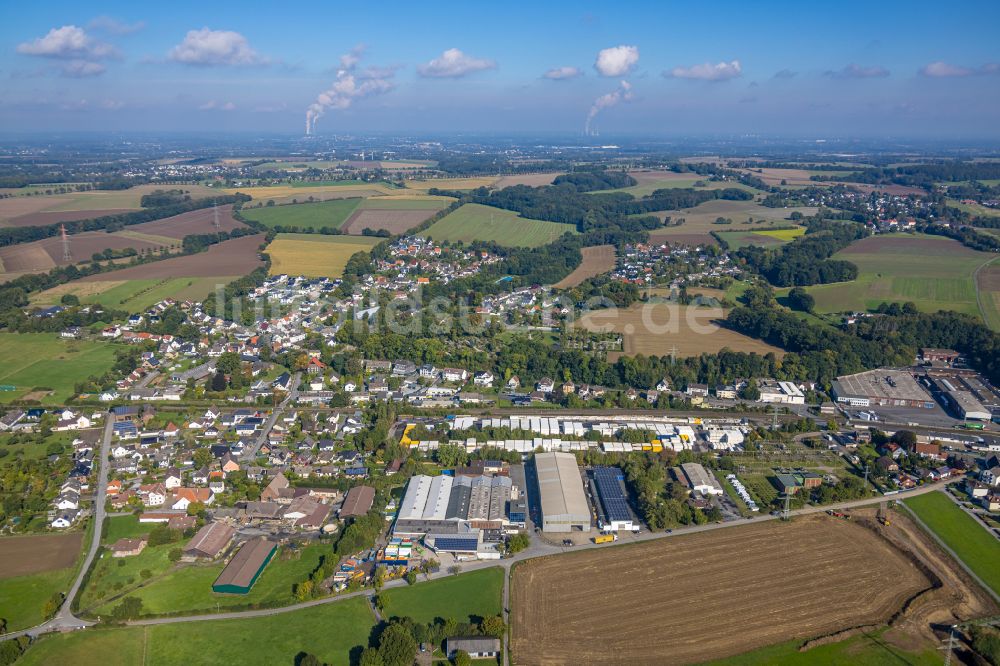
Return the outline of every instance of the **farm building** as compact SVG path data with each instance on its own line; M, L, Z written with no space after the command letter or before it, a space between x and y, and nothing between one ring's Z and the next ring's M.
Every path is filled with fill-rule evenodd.
M462 651L466 652L472 659L489 658L496 658L500 653L501 647L501 643L499 639L493 637L479 636L473 636L469 637L450 637L446 639L446 652L449 659L454 659L457 652Z
M713 495L722 495L724 491L719 482L713 474L706 470L704 466L698 463L684 463L680 466L687 480L692 492L698 493L704 496Z
M184 558L190 560L202 558L213 559L219 556L230 543L235 533L234 528L223 522L213 522L205 525L195 534L185 547L183 554Z
M599 527L604 531L612 531L616 532L620 530L637 531L639 526L635 522L631 509L629 508L623 484L624 475L618 467L596 467L591 471L591 476L600 504Z
M245 543L222 571L212 586L213 592L235 594L247 594L273 556L277 548L277 544L263 537L259 537Z
M856 407L883 406L934 408L935 404L930 395L921 387L910 373L902 370L878 369L839 377L832 382L832 392L837 402Z
M367 514L371 509L373 504L375 493L375 489L369 486L355 486L349 490L343 502L338 515L342 518L361 516Z
M533 459L537 476L542 518L542 529L546 532L569 532L575 529L589 532L591 525L591 512L587 501L575 456L567 453L550 452L536 454Z

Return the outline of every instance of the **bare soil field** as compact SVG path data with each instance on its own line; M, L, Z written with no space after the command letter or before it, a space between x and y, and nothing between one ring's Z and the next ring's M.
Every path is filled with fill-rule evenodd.
M599 549L531 560L515 567L512 588L512 660L519 664L678 664L703 662L790 640L814 638L861 626L884 625L913 599L935 587L933 576L872 529L825 516L811 516L784 523L775 521L616 548Z
M394 235L402 234L433 216L437 211L432 209L424 210L376 209L369 208L362 210L357 210L351 214L341 227L341 231L350 234L360 234L366 228L374 230L385 230Z
M12 537L0 538L0 561L3 565L0 569L0 578L9 578L65 568L72 566L80 554L83 535L81 531L67 534Z
M215 233L213 208L206 208L193 211L172 217L127 227L127 229L142 233L163 236L182 240L186 235ZM232 205L218 206L218 211L220 226L219 231L228 231L245 226L240 222L232 217Z
M505 176L501 177L494 185L495 188L500 189L516 185L525 185L534 187L550 185L555 178L564 173L560 172L550 172L548 173L542 173L524 174Z
M612 244L582 248L581 253L583 258L581 264L562 280L553 285L556 288L563 289L575 287L587 279L612 270L615 266L615 248Z
M595 332L617 332L623 334L623 352L609 352L608 357L612 362L622 355L668 356L675 350L678 357L698 356L702 353L716 353L725 348L734 351L761 354L774 353L779 357L784 354L783 350L720 326L719 322L725 318L726 310L719 308L685 306L674 303L635 304L632 308L599 310L586 314L576 325Z
M7 272L41 272L49 270L55 266L90 260L93 254L108 248L118 250L133 248L139 251L163 247L163 243L147 238L96 231L70 235L71 261L63 260L63 250L61 238L57 236L29 243L0 247L0 260Z
M191 255L173 258L86 277L76 282L123 281L137 279L159 279L175 277L208 277L246 275L263 264L258 255L258 248L264 241L264 234L255 234L213 245L206 251Z

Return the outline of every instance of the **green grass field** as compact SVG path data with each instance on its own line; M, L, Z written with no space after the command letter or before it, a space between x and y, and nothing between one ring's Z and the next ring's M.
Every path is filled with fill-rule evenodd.
M551 242L566 232L577 233L573 225L527 219L514 212L478 204L465 204L432 225L424 234L436 241L460 241L468 243L476 240L489 241L508 246L537 247Z
M272 261L271 274L303 275L313 277L323 277L339 278L350 257L359 252L366 251L384 239L358 236L280 233L266 249Z
M460 622L469 621L470 616L484 617L500 614L501 610L504 571L499 566L440 579L409 587L384 590L380 595L384 602L384 617L410 617L416 622L429 623L438 618L452 618Z
M129 594L143 600L145 614L194 613L258 603L293 604L293 585L306 579L318 564L321 555L331 551L328 544L313 544L301 550L297 556L286 558L284 549L275 555L249 593L245 595L224 595L212 593L211 586L226 565L221 562L204 565L181 565ZM143 566L128 564L125 569L134 570L136 584L140 582L138 573L144 566L158 574L169 571L171 565L165 559L170 548L178 544L145 549L151 552L147 559L146 550L140 555L126 560L148 560L148 564ZM109 587L118 579L117 564L110 563L107 582L89 601L93 602L105 598L103 587ZM112 602L93 607L91 615L106 615L116 603Z
M354 211L362 200L354 197L354 199L337 199L314 203L305 203L256 208L245 208L241 213L248 219L256 221L269 227L284 226L293 226L306 229L339 228Z
M298 654L303 651L315 654L321 662L337 666L346 666L352 663L352 654L367 646L375 621L366 599L354 598L312 608L266 617L140 627L98 629L44 637L30 648L18 664L23 666L58 664L72 664L76 666L169 666L182 663L227 666L231 664L258 665L293 664Z
M804 234L806 229L803 227L796 227L794 228L785 229L765 230L753 231L754 234L768 237L787 242L792 240Z
M30 299L33 305L57 305L64 294L75 294L84 304L100 304L109 309L126 310L130 312L143 312L156 303L166 299L201 301L214 291L218 285L227 285L235 276L221 276L217 277L187 277L144 279L120 281L71 282L34 295Z
M958 555L960 559L996 592L1000 594L1000 541L990 535L986 529L958 507L951 499L938 492L933 492L905 499L904 504L916 513L929 528Z
M75 566L67 568L5 579L0 579L0 616L7 620L8 631L15 631L37 625L44 621L43 612L44 605L54 592L68 590L76 572Z
M51 393L39 399L46 404L61 404L74 394L74 385L92 375L102 374L112 366L114 358L114 349L111 344L103 342L66 340L53 333L0 333L0 384L16 386L16 390L0 392L0 403L20 398L37 387L51 389Z
M707 662L703 666L836 666L847 664L854 666L882 666L886 664L896 664L914 666L934 666L941 663L942 655L931 645L920 651L907 651L885 639L886 630L882 629L842 641L819 646L803 652L798 651L802 641L795 640L759 649L730 658Z
M957 200L951 199L947 199L947 205L968 213L974 216L978 216L995 217L1000 216L1000 209L987 207L976 203L967 204Z
M815 297L817 313L873 310L882 302L914 302L921 311L951 310L979 316L973 273L981 265L993 259L995 255L973 251L950 239L939 237L911 234L889 234L864 239L835 254L834 258L847 260L858 266L859 277L851 282L812 286L806 289Z

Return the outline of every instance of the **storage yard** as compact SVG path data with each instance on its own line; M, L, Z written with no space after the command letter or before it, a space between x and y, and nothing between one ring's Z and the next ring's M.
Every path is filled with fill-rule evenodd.
M512 588L512 646L514 663L698 663L793 639L805 640L861 626L882 626L916 596L922 596L903 615L920 614L920 622L907 623L907 630L924 632L928 618L945 622L952 611L959 618L994 607L942 563L941 557L907 521L894 517L892 538L906 547L906 553L875 532L872 521L856 522L813 515L782 524L777 521L618 548L601 549L530 561L515 567ZM912 552L917 552L926 568L916 566ZM918 640L930 638L922 632Z

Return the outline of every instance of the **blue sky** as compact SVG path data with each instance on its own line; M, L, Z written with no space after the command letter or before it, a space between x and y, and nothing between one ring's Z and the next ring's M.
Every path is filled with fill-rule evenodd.
M0 125L7 131L173 131L180 130L302 132L311 107L317 132L583 131L589 115L600 134L840 136L938 138L1000 138L1000 2L757 3L739 2L598 2L414 3L383 2L372 8L334 3L169 2L21 3L6 6L0 28Z

